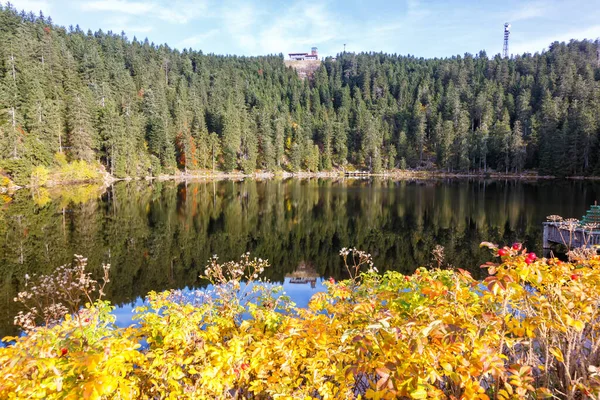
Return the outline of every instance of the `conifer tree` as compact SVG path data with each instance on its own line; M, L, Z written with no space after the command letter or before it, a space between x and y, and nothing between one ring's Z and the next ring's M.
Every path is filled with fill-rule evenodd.
M90 101L83 92L75 91L69 95L67 108L68 134L69 153L73 159L91 162L95 159L95 151L97 143L96 131L93 127L91 114L89 110L90 106Z

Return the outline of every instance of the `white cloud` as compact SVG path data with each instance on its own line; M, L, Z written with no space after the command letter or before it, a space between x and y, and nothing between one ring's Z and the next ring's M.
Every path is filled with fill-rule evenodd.
M374 28L370 31L377 34L383 34L397 31L403 28L404 24L400 23L392 23L390 24L384 24L373 27Z
M225 11L223 24L234 43L246 54L273 54L290 51L309 51L310 47L324 45L336 38L341 38L345 36L346 28L350 26L349 20L342 24L342 19L333 15L322 2L296 0L296 2L285 8L283 12L276 13L273 11L254 7L246 3L240 6L228 6Z
M173 24L185 24L198 17L206 13L207 8L207 4L206 0L196 1L187 0L170 2L166 2L168 5L163 5L158 2L149 1L145 2L125 0L97 0L89 2L82 2L79 7L84 11L96 11L125 14L139 16L155 17Z
M181 1L167 1L168 6L160 6L156 8L155 15L159 18L170 23L184 24L201 17L206 17L209 13L208 0L183 0Z
M222 22L221 23L235 43L240 47L247 50L250 53L254 53L257 49L257 34L260 30L260 26L264 26L264 24L259 24L260 20L265 21L267 18L267 14L251 3L230 2L224 4L221 13Z
M126 32L137 33L148 33L152 31L153 29L153 27L149 26L131 26L123 29L122 30Z
M538 1L538 2L527 3L523 4L509 16L508 21L513 22L535 18L546 16L550 12L553 6L549 1L543 2Z
M127 15L113 15L103 20L102 28L108 31L109 30L118 33L122 31L126 32L128 34L133 34L148 33L152 31L153 27L149 25L138 25L132 22L132 18Z
M143 14L147 14L155 8L155 5L151 3L129 1L123 0L98 0L100 1L84 2L81 3L80 8L85 11L102 11L115 12L136 15Z
M424 4L422 0L407 0L407 13L406 18L412 19L415 18L424 18L429 16L432 12L432 10Z
M394 15L350 15L339 8L334 9L329 5L336 5L328 1L307 1L297 0L282 12L274 15L268 15L269 24L253 31L249 30L231 30L231 34L244 53L261 54L300 51L309 51L312 46L318 47L321 55L334 55L343 50L345 42L347 51L379 51L396 52L399 44L405 43L414 35L428 28L422 25L439 9L421 0L407 0L405 11ZM246 10L238 15L240 19L252 21L257 18L246 18L247 15L262 15L255 10L253 14Z
M449 13L445 8L433 3L421 0L406 0L405 10L393 15L382 15L371 19L367 18L352 23L347 31L348 45L347 50L352 51L381 52L396 53L400 48L404 53L408 53L406 45L414 41L414 36L430 35L432 29L430 25L432 21L438 20L437 26L445 24L451 25L453 14L461 11L457 9ZM443 14L444 19L437 18Z
M206 43L206 40L215 36L220 32L219 29L213 29L205 33L198 34L188 37L184 39L180 42L178 47L182 49L189 48L200 49L200 47Z
M237 4L225 8L222 13L224 21L228 28L238 32L245 31L251 28L258 22L259 18L264 17L262 11L248 3L244 4Z
M550 44L556 41L561 42L567 42L573 39L589 39L594 40L600 36L600 25L596 25L590 27L558 34L554 35L550 35L532 40L528 41L521 41L513 44L511 43L509 48L511 54L535 53L548 48Z
M45 14L46 18L50 13L52 8L48 0L12 0L11 3L15 9L20 10L18 11L24 10L27 12L31 11L37 15L41 10Z

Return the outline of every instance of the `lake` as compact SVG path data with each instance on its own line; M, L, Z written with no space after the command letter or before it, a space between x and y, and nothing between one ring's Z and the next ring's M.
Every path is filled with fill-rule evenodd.
M345 275L339 249L352 246L371 253L378 271L395 270L408 274L420 266L433 266L432 250L438 244L444 247L445 263L471 271L477 278L484 275L479 265L491 259L488 250L478 248L481 241L490 241L505 244L521 241L538 254L542 253L542 222L551 214L580 218L599 196L600 182L544 180L529 182L514 180L431 180L397 181L376 178L360 180L315 179L216 181L188 183L148 181L119 182L109 188L87 185L17 192L13 201L0 208L0 336L17 333L12 322L17 309L13 300L18 290L23 289L25 274L47 274L79 254L89 258L89 269L99 277L102 263L111 263L111 282L106 288L107 298L117 305L118 324L126 324L130 320L132 307L150 290L203 287L199 276L211 256L216 253L222 261L237 259L244 252L269 260L272 266L264 272L270 280L284 283L287 293L302 306L321 286L323 278L343 279Z

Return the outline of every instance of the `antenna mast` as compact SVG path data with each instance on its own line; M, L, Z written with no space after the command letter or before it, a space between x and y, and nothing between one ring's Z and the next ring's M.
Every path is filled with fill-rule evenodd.
M504 25L504 35L503 54L503 58L507 58L509 57L509 53L508 44L510 32L511 25L507 22Z

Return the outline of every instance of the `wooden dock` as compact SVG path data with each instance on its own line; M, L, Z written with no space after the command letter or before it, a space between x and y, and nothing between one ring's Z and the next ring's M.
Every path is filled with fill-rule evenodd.
M596 245L600 245L600 230L591 230L580 227L569 229L560 229L560 223L552 222L543 222L543 249L549 249L554 244L562 244L569 248L590 247Z
M355 177L360 176L365 177L370 175L371 173L368 171L344 171L344 175L347 177Z

